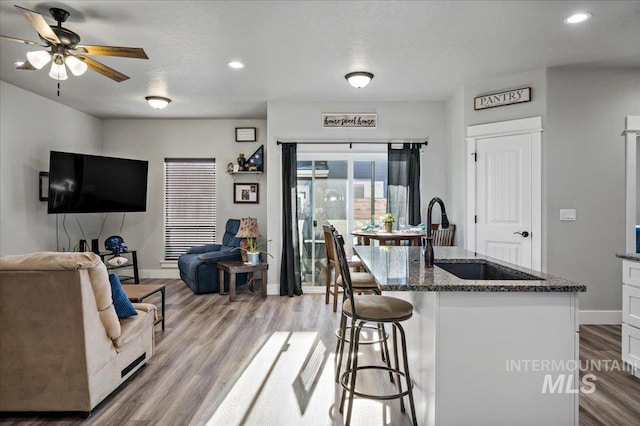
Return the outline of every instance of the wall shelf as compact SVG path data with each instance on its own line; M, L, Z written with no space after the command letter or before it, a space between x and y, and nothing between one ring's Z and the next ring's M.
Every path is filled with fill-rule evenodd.
M261 171L239 171L237 172L225 172L230 175L231 175L234 181L235 181L237 176L248 175L254 175L258 177L258 178L265 172Z

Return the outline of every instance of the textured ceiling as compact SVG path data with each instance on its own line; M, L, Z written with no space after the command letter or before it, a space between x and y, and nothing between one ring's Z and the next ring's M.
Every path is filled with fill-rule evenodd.
M56 97L56 81L48 77L48 67L38 71L16 70L12 62L23 59L32 46L0 40L0 79L99 118L265 118L267 100L338 101L418 101L447 99L460 86L498 76L542 67L591 62L595 66L640 67L640 1L219 1L74 1L58 2L2 1L0 5L0 34L39 42L38 36L13 4L40 12L51 25L55 24L47 9L60 6L72 13L64 26L80 34L85 44L144 47L150 60L104 57L94 58L132 77L120 84L90 70L84 75L61 82L61 95ZM352 89L343 78L346 72L364 69L375 74L373 82L363 90ZM594 19L572 28L563 23L563 18L576 10L591 10ZM163 111L152 110L143 100L146 95L167 96L174 101ZM239 71L228 68L225 63L234 58L243 61L247 67Z

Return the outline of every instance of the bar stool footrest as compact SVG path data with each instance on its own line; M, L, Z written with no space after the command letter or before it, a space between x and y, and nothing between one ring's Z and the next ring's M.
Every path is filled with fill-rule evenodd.
M378 343L382 343L388 340L389 336L385 329L384 336L379 336L379 330L377 326L369 325L364 325L362 328L370 329L376 331L378 335L378 339L366 340L360 340L358 344L365 345L374 344ZM335 330L335 335L338 339L342 339L341 329L339 328ZM345 343L351 343L350 338L350 333L345 333L348 335L344 339ZM352 326L346 326L346 331L350 330Z
M373 395L353 390L353 395L359 397L376 400L389 400L401 398L409 394L409 391L413 389L414 385L413 380L411 380L409 388L399 393L387 395ZM356 367L356 370L382 370L394 374L398 374L406 378L406 374L402 371L397 369L389 368L385 366L369 365ZM347 369L342 375L340 382L341 386L347 391L351 391L348 383L352 369Z

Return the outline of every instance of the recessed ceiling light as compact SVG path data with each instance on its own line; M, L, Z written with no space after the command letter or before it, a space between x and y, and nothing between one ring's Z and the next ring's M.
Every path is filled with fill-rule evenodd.
M242 62L236 61L231 61L226 64L231 68L237 69L241 69L245 67L245 66Z
M580 12L571 15L565 18L564 22L568 24L574 24L583 22L588 20L591 19L592 15L590 12Z

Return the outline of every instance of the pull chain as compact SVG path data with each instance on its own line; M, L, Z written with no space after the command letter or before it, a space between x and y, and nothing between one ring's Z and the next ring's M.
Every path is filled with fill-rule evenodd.
M60 82L58 79L57 86L57 95L59 98L60 94Z

